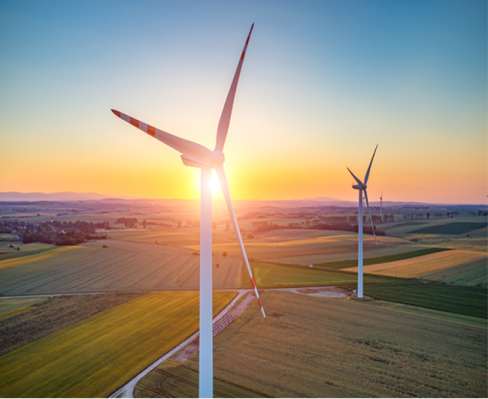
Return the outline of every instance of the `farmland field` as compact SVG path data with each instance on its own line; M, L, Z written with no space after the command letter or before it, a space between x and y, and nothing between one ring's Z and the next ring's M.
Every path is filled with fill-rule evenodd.
M2 260L0 262L0 269L22 265L28 263L35 262L43 260L52 258L62 254L79 248L75 246L67 246L65 247L56 247L36 253L14 258Z
M321 270L313 268L285 265L281 265L268 262L260 262L252 261L251 265L255 279L258 288L304 287L343 285L348 284L357 284L357 273L329 270ZM375 283L396 283L397 279L384 276L364 275L364 284ZM245 284L250 287L247 282L246 279Z
M266 261L282 263L305 265L314 264L312 265L344 261L357 260L357 241L355 251L342 253L332 254L302 255L303 256L283 257L266 259ZM404 241L403 243L398 245L385 247L382 245L376 248L371 248L363 253L364 259L374 258L402 254L419 250L425 249L425 246L415 245Z
M19 348L0 357L0 397L106 397L149 365L198 329L198 311L199 297L197 292L165 292L147 294L93 316ZM232 292L216 292L214 296L214 314L218 313L236 294Z
M164 362L142 379L135 388L134 397L139 398L162 398L166 397L197 398L199 394L198 381L199 376L197 372L182 365L176 365L169 362ZM263 397L255 393L244 388L240 387L218 380L214 380L214 388L213 397L220 398L228 397L232 398L259 397Z
M294 238L292 233L297 233L299 237L302 236L301 232L296 230L288 230L290 234L287 240L281 240L277 241L271 236L267 236L261 235L258 239L248 240L244 239L247 254L251 258L262 260L279 259L294 257L316 255L325 255L340 254L357 252L357 234L344 232L339 232L319 231L322 234L315 234L311 237L303 238ZM231 243L221 244L214 244L213 251L217 253L227 252L230 256L240 257L241 255L239 246L235 238ZM379 237L378 241L384 248L404 245L406 241L391 237ZM364 252L377 249L373 236L364 235ZM196 250L200 246L191 246Z
M379 264L369 265L364 267L364 273L385 275L406 278L419 277L448 268L466 264L475 261L484 259L486 263L488 258L486 253L472 251L452 250L428 254L420 257ZM353 271L357 272L357 267L351 267L343 270Z
M487 319L487 304L488 298L486 289L471 287L445 285L440 283L432 283L424 284L420 282L416 284L364 285L364 292L365 295L378 299L389 301L402 303L449 312Z
M1 285L0 292L5 295L34 294L101 292L118 290L141 291L164 290L199 290L199 256L193 255L193 251L183 248L109 240L102 241L109 248L103 248L100 242L86 243L81 247L91 255L76 257L68 261L60 256L47 260L0 270ZM234 258L214 256L213 280L215 289L240 288L242 284L242 260ZM41 270L39 273L24 275L24 269L17 269L24 266L26 270ZM63 263L54 268L55 261ZM10 269L9 273L3 272Z
M263 327L256 302L249 309L216 337L214 344L214 378L272 397L485 397L487 390L487 328L473 326L371 305L371 303L292 294L284 292L266 291L262 296L268 312L269 327ZM184 364L194 370L198 370L198 354Z
M445 251L448 249L438 248L426 248L392 255L372 258L363 258L363 266L369 265L373 265L387 263L400 260L416 258L417 257L439 252ZM353 260L349 260L333 262L321 263L312 265L314 268L327 269L344 269L349 268L355 266L358 262L357 258Z
M460 285L487 287L488 278L487 271L488 273L487 259L482 259L448 268L422 276L423 279L438 281L443 281Z
M440 225L436 225L425 227L411 231L410 233L415 234L453 234L451 235L465 234L471 231L480 229L488 227L488 223L484 222L454 222Z
M0 298L0 304L6 302L13 302L19 305L23 304L27 306L10 312L8 319L0 317L0 356L22 346L46 336L98 313L140 296L140 293L110 293L99 295L83 295L28 298Z

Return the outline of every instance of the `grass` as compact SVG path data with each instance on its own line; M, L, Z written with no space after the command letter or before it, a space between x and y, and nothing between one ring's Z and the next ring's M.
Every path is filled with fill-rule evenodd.
M414 230L409 233L414 234L448 234L452 235L465 234L471 231L480 229L488 227L488 222L455 222L453 223L434 225Z
M34 306L24 306L26 307L19 308L15 310L9 311L11 312L4 313L0 315L0 320L13 316L17 314L23 313L28 311L34 309Z
M434 253L445 251L450 249L442 248L428 248L409 252L379 257L371 258L367 258L363 259L363 266L369 265L386 263L406 259L408 259ZM314 268L337 269L341 269L353 267L357 266L358 262L356 258L355 260L349 260L316 264L313 264Z
M446 285L439 283L430 283L426 284L419 282L415 284L389 285L374 285L364 286L364 294L377 299L401 303L470 316L487 319L487 290L482 288Z
M80 248L76 246L66 246L64 247L56 247L51 249L45 250L41 250L33 254L29 254L24 256L15 257L11 259L7 259L0 261L0 269L10 267L18 266L24 264L43 260L51 258L55 256Z
M22 308L17 308L6 314L4 320L0 317L0 356L30 343L96 314L140 296L140 293L128 293L114 294L63 296L55 296L51 298L40 298L0 299L0 303L6 301L17 301L19 305L23 303L27 305Z
M214 374L217 379L272 397L485 397L487 390L487 328L468 325L376 306L361 302L308 296L276 291L265 291L261 298L268 315L269 327L263 326L257 302L214 339ZM198 370L198 354L184 364L193 370Z
M258 288L276 288L291 287L324 286L331 286L357 283L357 273L337 270L323 270L301 266L285 265L268 262L260 262L252 261L251 265L255 279ZM364 278L364 284L375 283L389 283L396 282L396 279L390 277L370 275ZM246 279L245 284L250 288L250 283L248 284Z
M137 385L135 389L135 398L179 398L199 398L199 373L182 365L176 365L168 362L164 362L153 371L144 377ZM241 387L218 380L214 378L214 388L213 397L220 398L232 398L263 397L258 394Z
M197 292L164 292L145 295L103 312L40 339L0 357L0 397L106 397L169 350L198 330L198 311L199 297ZM236 294L235 292L216 292L214 296L214 314L223 309Z
M374 265L369 265L364 268L364 273L393 276L397 277L414 278L423 276L437 271L441 271L447 268L460 265L479 260L487 260L486 253L471 251L453 250L451 251L433 253L416 258L400 260L392 262ZM352 271L357 271L357 267L346 269Z
M35 305L47 300L49 298L43 297L38 297L16 298L0 298L0 315L1 315L23 308Z

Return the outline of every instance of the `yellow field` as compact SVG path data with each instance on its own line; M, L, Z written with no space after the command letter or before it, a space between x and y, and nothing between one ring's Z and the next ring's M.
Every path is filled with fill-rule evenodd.
M435 253L413 258L375 265L364 266L364 272L368 273L408 278L420 277L443 269L460 265L482 259L488 259L486 253L472 251L454 250ZM358 271L357 267L344 269L348 271Z
M148 294L96 315L31 343L0 357L0 397L106 397L172 348L192 334L198 329L199 292L167 292ZM215 292L214 297L214 315L222 310L235 296L236 292Z
M216 337L214 344L214 374L216 378L270 397L353 397L485 397L487 390L487 335L486 324L481 327L444 320L371 305L371 303L294 294L276 291L265 291L262 296L263 303L268 312L269 326L263 326L256 301L243 314ZM198 355L190 358L184 365L198 371Z
M24 264L43 260L51 258L57 256L75 249L80 248L77 246L64 246L62 247L57 247L43 252L38 254L28 255L16 258L0 261L0 269L9 267L18 266Z

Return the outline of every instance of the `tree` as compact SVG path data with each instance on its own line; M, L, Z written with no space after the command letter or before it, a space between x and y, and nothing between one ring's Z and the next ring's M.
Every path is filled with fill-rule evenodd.
M143 220L142 224L144 229L145 227L146 229L146 223L147 225L146 220Z
M430 217L430 213L426 213L426 218L429 219Z

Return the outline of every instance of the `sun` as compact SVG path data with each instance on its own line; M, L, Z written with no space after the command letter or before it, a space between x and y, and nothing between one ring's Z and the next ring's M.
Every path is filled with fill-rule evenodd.
M212 176L210 184L211 184L212 193L212 197L219 197L221 194L221 189L217 174L215 170L213 168L212 170Z

